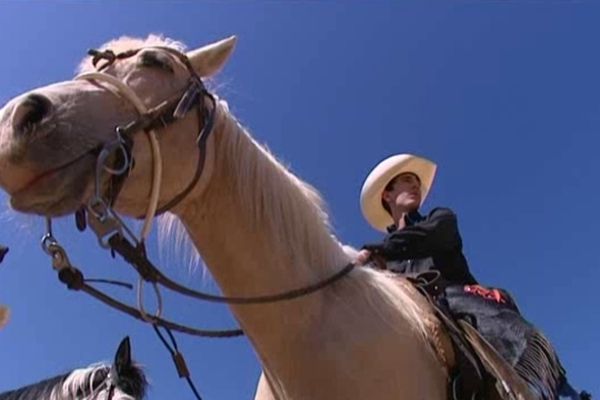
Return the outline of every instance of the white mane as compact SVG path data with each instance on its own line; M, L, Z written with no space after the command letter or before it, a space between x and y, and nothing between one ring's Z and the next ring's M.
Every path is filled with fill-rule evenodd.
M218 156L220 160L212 179L219 179L218 186L225 186L239 202L233 211L240 218L249 219L243 222L256 226L261 233L278 239L271 250L291 260L316 276L321 268L326 267L339 270L354 258L355 250L342 246L332 233L324 202L316 189L301 180L280 162L263 146L256 142L230 113L226 104L221 100L218 119L224 119L222 130L219 134ZM419 296L407 282L385 273L363 268L343 279L339 284L365 288L360 291L368 294L362 299L352 299L339 297L334 294L333 298L351 307L354 301L366 301L373 306L373 310L387 322L391 329L395 330L394 315L400 315L414 323L410 324L424 341L428 338L431 321L423 317L430 312L425 303L415 301ZM168 213L161 217L159 226L160 240L163 244L170 241L180 247L187 241L193 249L186 232L175 215ZM210 182L206 190L210 197L214 182ZM289 263L282 263L281 268L289 267ZM395 310L391 314L382 310ZM213 194L217 199L221 194ZM239 212L243 207L245 212Z
M109 366L98 364L89 367L75 370L66 378L62 385L53 389L48 400L63 400L70 399L93 400L108 400L108 383L102 384L94 390L94 381L99 373L105 374ZM111 400L137 400L134 398L124 393L116 387ZM88 392L92 394L81 399L81 392Z
M323 200L315 189L295 176L264 147L257 143L228 111L225 105L220 109L229 116L224 126L231 132L223 132L220 167L233 168L218 175L222 177L236 177L229 180L236 185L233 189L234 195L240 202L239 206L247 209L239 216L249 218L248 222L270 236L279 238L273 251L282 253L292 260L305 260L304 265L309 268L328 265L343 266L347 260L338 243L332 236Z

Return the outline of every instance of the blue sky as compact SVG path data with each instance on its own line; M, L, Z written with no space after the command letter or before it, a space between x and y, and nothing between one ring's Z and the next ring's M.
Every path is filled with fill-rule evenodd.
M600 7L592 2L472 1L432 2L308 2L84 1L1 1L0 6L0 103L37 86L69 78L87 49L122 35L144 36L155 32L184 41L191 48L235 33L239 38L237 51L213 85L246 127L299 175L319 189L329 205L336 232L344 242L357 246L380 238L360 216L358 197L362 181L374 164L392 153L413 152L437 161L440 171L426 207L448 205L457 212L470 268L481 282L506 288L515 295L524 314L545 332L558 349L573 385L600 394L597 361L600 355L597 283L600 279L599 218L594 210L599 205L600 58L598 50ZM79 366L111 358L121 337L131 335L134 355L145 367L152 384L149 399L192 398L151 329L78 293L70 293L60 285L38 243L44 227L42 219L13 214L3 193L0 242L12 248L0 271L0 302L12 306L13 320L0 334L0 392ZM204 399L252 399L259 367L246 339L208 340L180 336L180 344ZM88 276L132 278L124 266L99 249L91 233L77 233L70 217L58 223L56 235L67 248L74 264L81 266ZM168 309L171 316L206 327L219 328L236 324L224 306L196 304L168 297ZM158 250L154 239L149 253L175 278L205 290L217 290L213 282L189 271L178 258Z

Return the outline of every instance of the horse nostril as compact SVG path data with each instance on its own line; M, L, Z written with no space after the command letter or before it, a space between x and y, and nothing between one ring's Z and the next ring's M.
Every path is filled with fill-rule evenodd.
M16 107L13 114L13 125L16 130L20 132L28 132L43 120L50 112L52 105L49 99L42 95L38 94L29 95L20 103Z

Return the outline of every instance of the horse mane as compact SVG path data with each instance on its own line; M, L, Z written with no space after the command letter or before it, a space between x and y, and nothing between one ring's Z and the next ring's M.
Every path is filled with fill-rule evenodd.
M229 176L236 179L219 183L235 193L228 197L242 200L235 208L245 207L248 211L237 217L247 219L246 223L259 227L262 233L278 239L271 249L273 253L282 254L314 275L324 266L340 269L355 257L355 250L341 244L333 234L325 203L316 189L297 177L264 146L257 142L229 111L226 103L220 100L217 125L224 130L219 135L219 164L211 179L228 180ZM397 330L395 320L399 315L408 320L419 337L427 342L433 320L423 317L431 313L424 303L414 300L420 297L406 281L375 270L361 268L338 283L347 288L351 286L365 294L365 298L354 299L333 295L331 299L350 305L354 302L367 301L392 330ZM167 213L159 219L159 244L174 243L180 248L183 244L198 256L183 226L174 214ZM208 187L208 196L212 194L211 183ZM380 309L395 310L391 314ZM288 267L287 263L282 263L282 268Z
M218 104L216 129L220 130L215 145L219 152L218 160L204 200L210 205L220 201L223 189L227 192L234 210L244 210L244 212L237 211L236 219L249 226L256 226L265 237L277 238L269 246L269 252L306 269L307 275L318 272L319 268L327 267L338 269L344 266L349 260L332 231L325 203L316 189L300 179L285 165L272 154L267 147L257 142L229 111L227 103L221 100ZM285 269L287 262L280 265Z
M264 146L258 143L239 123L229 112L226 102L221 100L218 107L218 118L226 131L220 137L220 167L226 167L217 172L223 181L233 176L235 199L257 199L242 205L249 211L239 218L249 218L248 223L258 227L267 235L281 239L272 250L275 253L285 253L290 260L307 260L302 264L308 267L319 265L343 266L349 261L343 252L339 243L331 233L331 228L325 204L317 190L297 177ZM183 226L174 214L166 213L159 219L158 227L161 247L168 242L179 248L185 247L187 255L192 263L198 261L199 257ZM233 182L219 182L228 187ZM309 237L310 245L304 245Z
M58 400L87 399L103 400L107 398L98 395L106 391L104 385L111 369L111 365L97 364L85 368L77 369L65 374L60 375L11 391L0 393L0 400ZM127 376L120 376L120 382L114 393L112 400L134 400L144 398L147 386L147 381L140 367L135 366L127 372ZM125 394L122 388L122 381L126 381L128 390L133 391L132 395Z

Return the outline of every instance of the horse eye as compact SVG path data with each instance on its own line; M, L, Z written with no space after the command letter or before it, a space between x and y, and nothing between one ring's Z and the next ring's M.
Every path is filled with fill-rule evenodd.
M171 65L171 61L169 57L163 54L153 51L145 51L140 54L139 63L142 67L159 68L165 70L173 74L173 69Z

